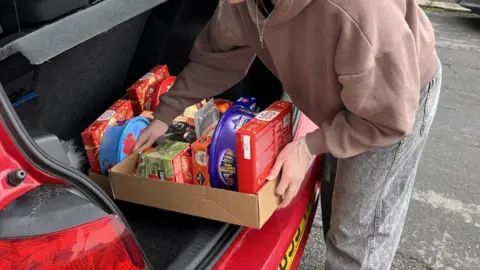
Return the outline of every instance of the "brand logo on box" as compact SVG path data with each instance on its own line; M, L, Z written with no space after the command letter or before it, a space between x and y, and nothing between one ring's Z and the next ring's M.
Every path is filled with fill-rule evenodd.
M196 174L196 179L199 184L202 185L203 185L203 184L205 181L205 179L202 173L200 172L198 172L197 176Z
M234 128L232 128L236 131L240 129L248 120L248 118L244 116L240 116L239 118L232 121L234 125Z
M110 119L117 113L113 110L108 110L106 111L96 120L101 121L105 121Z
M196 162L200 165L202 166L206 166L206 153L204 151L200 151L196 153L195 158Z
M151 78L154 76L154 73L148 72L150 73L147 73L139 79L139 81L143 81Z
M236 170L235 166L236 162L236 158L235 154L232 150L228 149L226 149L222 155L222 159L220 161L219 167L220 175L224 183L229 186L233 186L236 180Z
M264 111L260 113L256 116L256 119L263 121L267 121L268 122L274 119L279 113L278 111L274 111L268 110L269 111Z

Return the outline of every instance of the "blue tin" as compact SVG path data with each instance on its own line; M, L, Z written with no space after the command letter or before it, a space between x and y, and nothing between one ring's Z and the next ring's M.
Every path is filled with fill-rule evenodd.
M237 182L236 161L236 131L248 122L255 117L255 113L246 109L241 106L235 105L228 109L219 122L212 137L212 143L210 144L208 168L210 179L211 187L233 190L237 190L238 188Z
M123 160L132 153L133 148L136 141L141 132L148 126L149 122L147 118L139 116L126 121L118 121L116 126L111 126L107 128L102 138L99 153L100 167L103 174L107 176L108 170Z

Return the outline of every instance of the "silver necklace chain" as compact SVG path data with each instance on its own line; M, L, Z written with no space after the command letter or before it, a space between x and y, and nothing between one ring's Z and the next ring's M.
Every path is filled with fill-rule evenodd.
M271 15L279 5L281 0L276 3L276 4L270 13L269 14L263 2L262 1L264 0L255 0L258 1L260 1L263 8L268 13L267 17L262 23L262 27L260 30L259 13L259 8L258 2L257 2L256 7L256 25L259 36L259 40L261 44L261 49L265 48L264 47L264 33L266 25L267 22Z

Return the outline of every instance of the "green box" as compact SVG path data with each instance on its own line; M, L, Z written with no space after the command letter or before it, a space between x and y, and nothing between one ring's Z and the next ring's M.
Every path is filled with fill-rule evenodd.
M167 181L175 182L177 176L182 174L182 155L185 155L188 151L190 144L186 143L166 140L156 146L152 152L142 153L140 156L138 165L136 175L140 177L156 179Z

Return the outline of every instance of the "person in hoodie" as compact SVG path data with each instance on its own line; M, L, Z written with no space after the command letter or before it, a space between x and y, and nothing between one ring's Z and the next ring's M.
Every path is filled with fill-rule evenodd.
M156 118L140 137L134 151L140 151L153 144L156 138L164 134L173 118L182 113L185 108L204 99L221 93L240 81L245 75L256 56L278 77L295 105L318 126L317 130L286 146L278 157L269 179L276 178L282 169L282 176L276 191L283 199L281 207L289 205L302 183L305 174L315 156L326 153L326 177L322 189L322 208L327 249L325 269L390 269L400 239L418 165L438 103L441 83L441 65L435 49L435 38L431 23L414 0L392 0L386 1L354 0L223 0L219 4L211 20L195 42L190 56L191 62L186 66L169 92L163 95L159 106L154 113Z

